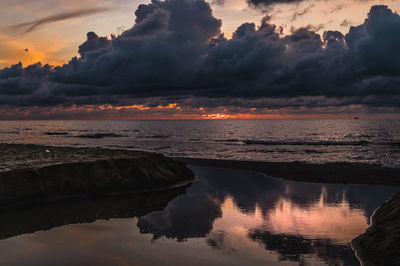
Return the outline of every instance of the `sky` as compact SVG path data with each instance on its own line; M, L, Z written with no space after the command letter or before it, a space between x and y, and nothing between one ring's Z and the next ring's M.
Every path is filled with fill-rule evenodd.
M0 4L0 119L213 119L236 118L337 118L357 116L376 117L398 117L400 112L400 15L400 1L388 0L209 0L170 0L164 1L116 0L2 0Z

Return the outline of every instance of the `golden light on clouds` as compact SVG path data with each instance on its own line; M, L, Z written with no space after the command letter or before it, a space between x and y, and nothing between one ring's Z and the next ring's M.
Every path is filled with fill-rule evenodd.
M18 39L12 39L0 34L0 67L7 67L13 64L20 62L25 66L40 62L44 63L48 63L54 66L62 65L64 62L51 53L55 51L60 47L55 44L44 47L40 49L35 47L30 44Z
M316 119L349 118L353 118L351 111L346 112L342 114L337 114L328 113L324 114L318 113L293 113L287 108L273 110L257 108L242 108L240 109L221 106L210 108L202 107L198 108L176 103L171 103L155 106L147 104L117 105L106 104L100 105L81 105L38 107L34 106L30 107L17 107L12 109L0 108L0 112L3 119L9 119L16 116L20 119L36 119L35 114L50 120L70 119L71 118L85 120L95 120L99 119L112 120L155 120L177 120L182 119L205 120L256 119ZM365 117L362 113L357 115L361 117ZM378 115L372 117L382 117Z
M97 108L101 110L118 110L116 111L123 110L127 110L131 109L143 111L150 110L154 111L159 110L165 110L172 109L181 110L182 108L176 103L171 103L167 105L159 105L155 107L152 107L144 105L125 105L121 106L105 105L101 105L97 107L95 106L89 106L85 108L93 110Z
M315 0L307 0L296 3L288 4L278 4L266 9L266 12L262 12L261 8L257 9L249 7L246 0L225 0L224 5L212 5L215 16L223 20L222 30L229 39L237 27L246 22L252 22L259 25L262 18L268 14L271 19L271 23L282 27L285 34L289 34L291 30L302 27L311 27L318 32L322 33L326 30L337 30L347 34L350 26L355 26L361 24L364 20L371 6L380 4L387 5L392 9L396 11L400 11L400 2L391 0L369 0L365 1L355 0L331 0L327 1Z
M26 65L40 61L44 64L60 65L70 60L73 56L77 56L77 47L85 40L86 32L95 31L101 36L121 33L123 29L128 29L132 26L134 19L133 13L139 4L145 4L151 1L135 0L131 1L119 0L112 0L96 1L92 0L70 1L9 1L0 4L3 9L0 13L4 12L4 19L0 19L0 28L7 28L8 26L48 17L61 12L69 12L73 10L92 8L110 8L111 12L96 15L86 18L79 18L46 25L36 32L25 37L16 39L15 36L2 32L0 38L0 67L8 66L20 62ZM218 5L210 0L211 6L215 17L222 19L222 31L229 39L238 26L246 22L251 22L259 25L262 18L267 14L272 17L270 22L283 27L285 33L289 33L292 29L307 26L315 27L320 34L325 30L339 30L346 33L351 25L357 25L363 22L371 6L377 4L385 4L395 11L400 11L400 2L388 0L373 0L369 1L349 0L332 0L328 1L308 0L295 4L286 4L276 5L271 9L265 12L249 7L246 0L225 0L223 5ZM29 55L22 52L27 48L31 51Z
M129 109L144 110L148 110L151 108L143 105L139 105L121 106L103 105L102 105L98 107L101 110L118 110ZM89 106L88 108L90 108Z
M204 114L203 113L202 118L207 119L227 119L232 118L231 116L227 114L218 113L216 114Z

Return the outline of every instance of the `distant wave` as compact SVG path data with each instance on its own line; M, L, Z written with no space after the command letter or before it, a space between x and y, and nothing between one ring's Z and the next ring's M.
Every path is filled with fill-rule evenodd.
M125 129L121 131L126 132L140 132L140 130L138 129L131 130L129 129Z
M304 153L313 153L322 154L327 152L316 150L310 149L306 149L305 148Z
M239 142L243 143L243 141L238 139L219 139L217 140L213 140L216 142Z
M272 145L270 146L277 145L287 145L306 146L361 146L369 144L369 142L367 141L274 141L254 140L245 140L241 141L245 144L250 145Z
M69 133L67 132L44 132L43 134L51 136L54 135L69 135Z
M400 141L398 142L385 142L384 144L391 146L393 146L400 147Z
M225 145L254 145L277 146L363 146L370 145L385 146L389 146L400 147L400 141L388 141L390 140L382 141L368 141L364 140L346 141L300 141L270 140L256 140L248 139L250 140L230 139L218 139L212 141L216 142L220 142L225 143ZM314 153L315 151L311 149L310 153Z
M372 136L365 134L347 134L347 135L343 137L347 138L369 138Z
M159 147L154 147L153 150L157 151L170 149L170 146L163 146Z
M148 138L153 139L166 139L171 137L167 135L150 135L148 136L137 136L137 138L141 138L144 139Z
M287 146L291 145L296 146L349 146L361 146L370 144L370 142L366 141L276 141L270 140L272 141L264 140L250 140L228 139L223 139L221 140L213 140L216 142L236 143L241 144L251 145L282 146Z
M295 153L300 154L304 153L307 154L323 154L327 153L326 151L313 149L299 149L277 148L267 149L247 149L235 151L238 153L266 153L264 154L273 153L279 154L288 153Z
M82 138L90 138L94 139L105 138L111 138L126 137L125 135L121 135L112 133L96 133L94 134L88 134L78 135L75 137Z
M0 134L18 134L21 132L17 131L0 131Z
M260 149L262 150L256 149L253 149L249 150L241 150L236 152L239 153L294 153L299 152L295 150L283 149Z

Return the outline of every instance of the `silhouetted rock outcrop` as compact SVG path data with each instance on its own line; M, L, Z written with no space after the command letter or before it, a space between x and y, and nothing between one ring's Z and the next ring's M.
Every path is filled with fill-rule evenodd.
M182 163L159 154L120 150L54 147L50 147L30 145L12 145L2 144L0 154L3 161L0 165L0 208L4 208L38 203L79 196L98 195L109 195L145 191L153 191L176 187L189 183L195 178L192 172Z
M365 233L352 240L352 245L355 250L357 255L364 265L400 265L400 197L400 193L399 193L392 197L378 209L375 212L371 219L371 226L367 229Z

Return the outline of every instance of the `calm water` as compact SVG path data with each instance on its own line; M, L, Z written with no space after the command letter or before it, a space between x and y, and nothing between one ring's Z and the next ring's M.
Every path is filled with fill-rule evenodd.
M163 153L170 156L186 156L207 158L243 159L250 160L273 161L302 161L314 163L331 162L352 162L375 163L396 167L400 167L400 120L362 120L257 120L179 121L68 121L0 122L0 142L15 143L31 143L55 145L82 146L94 146L114 148L136 149Z
M364 231L368 225L369 217L378 206L400 188L363 185L329 185L293 182L272 178L259 174L242 171L190 166L198 177L197 181L185 189L153 194L136 195L122 198L90 199L73 202L64 202L30 209L0 213L0 252L2 265L192 265L360 265L349 245L350 240Z

